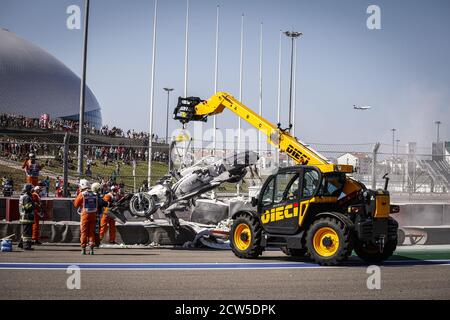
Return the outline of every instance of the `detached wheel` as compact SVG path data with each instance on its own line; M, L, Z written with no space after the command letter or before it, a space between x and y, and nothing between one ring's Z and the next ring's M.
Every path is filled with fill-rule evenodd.
M357 241L354 248L355 252L358 256L360 258L366 262L371 263L379 263L386 260L391 257L396 249L397 245L397 239L391 240L386 243L382 251L381 252L379 246L372 244L368 244Z
M307 251L307 249L306 248L302 249L293 249L285 247L281 247L281 251L287 255L287 256L296 257L303 257L306 255Z
M261 254L263 249L260 245L261 239L262 228L258 220L248 214L241 214L236 217L233 223L230 234L230 242L231 248L233 252L237 257L242 258L248 258L246 259L256 258Z
M327 218L321 218L313 222L308 231L306 239L306 244L310 258L320 265L325 265L329 266L336 265L348 258L352 251L352 242L349 226L334 218L325 217Z
M146 217L153 213L155 209L155 202L154 200L149 194L145 193L134 194L130 201L130 211L131 211L133 215L140 217Z

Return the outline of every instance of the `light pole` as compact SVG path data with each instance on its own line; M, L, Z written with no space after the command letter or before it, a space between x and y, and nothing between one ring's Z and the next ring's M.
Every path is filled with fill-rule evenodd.
M221 6L217 5L216 20L216 32L215 53L215 62L214 83L214 94L216 94L218 90L218 56L219 50L218 52L219 44L219 11L220 7ZM213 154L216 155L217 141L217 122L216 115L214 115L213 120Z
M260 46L259 77L259 115L262 116L263 98L263 24L261 21L260 30ZM258 151L258 155L261 156L261 133L262 132L258 131L258 146L257 144Z
M439 143L439 132L441 121L435 121L435 123L437 126L437 138L436 142Z
M155 76L156 54L156 40L157 34L156 30L157 26L157 4L158 0L155 0L154 9L153 33L152 46L152 52L151 75L151 79L150 102L150 113L149 122L148 153L148 169L147 178L148 186L151 187L152 167L152 149L153 141L152 143L153 125L153 120L154 92Z
M244 14L242 14L241 19L241 24L240 45L240 62L239 83L239 100L242 104L243 100L242 92L243 84L243 59L244 39ZM238 144L237 149L240 150L241 144L241 132L242 126L241 119L239 116L238 121L238 136L237 141L238 139Z
M189 37L189 0L186 0L186 6L185 35L185 58L184 87L184 97L187 97L188 95L188 57L189 45L188 47L189 41L188 43Z
M166 119L165 136L165 141L168 145L168 128L169 110L170 92L174 90L173 88L165 87L166 88L162 88L167 92L167 102L166 115Z
M282 53L282 33L283 33L280 29L279 39L279 43L278 64L278 94L277 115L277 124L278 126L281 122L281 65L282 61L281 57ZM276 151L276 162L278 166L280 162L280 150ZM279 146L279 142L278 140L278 144Z
M79 116L78 149L78 175L81 177L83 174L83 151L84 153L83 144L84 116L85 110L85 97L86 77L87 55L88 36L89 18L90 0L85 0L85 6L84 29L83 39L82 62L82 73L81 77L80 100Z
M189 0L186 0L186 10L185 31L185 56L184 83L184 97L188 97L188 77L189 55ZM184 144L184 149L182 158L184 163L186 162L187 150L188 146L186 141L184 141L183 146ZM183 132L185 128L183 124Z
M394 156L395 152L394 153L395 148L394 150L395 146L395 133L396 129L394 127L392 130L391 128L392 134L392 156Z
M289 106L289 127L291 127L292 123L292 99L293 91L292 93L293 87L293 73L294 45L294 40L298 37L304 34L300 33L302 32L291 31L287 31L283 33L285 34L285 35L291 38L291 55L290 76L290 85Z

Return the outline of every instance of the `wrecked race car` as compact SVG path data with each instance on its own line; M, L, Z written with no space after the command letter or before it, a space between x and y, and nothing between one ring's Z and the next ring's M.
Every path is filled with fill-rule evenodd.
M176 212L185 211L195 203L195 199L199 197L203 194L216 188L225 182L236 183L242 180L247 173L247 167L255 165L258 159L258 155L252 151L245 151L226 158L220 159L212 157L207 157L203 158L192 166L179 171L173 170L170 175L165 176L154 186L147 192L141 192L133 194L128 194L110 209L110 214L124 224L127 220L123 214L124 210L129 210L132 216L139 217L144 217L149 220L153 220L153 215L159 208L171 222L175 229L178 230L180 226Z

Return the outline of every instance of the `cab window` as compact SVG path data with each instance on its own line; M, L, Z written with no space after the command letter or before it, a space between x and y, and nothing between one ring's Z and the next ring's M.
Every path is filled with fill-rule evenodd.
M292 184L291 182L292 182L297 175L296 173L284 173L282 174L278 174L276 178L275 194L274 199L274 204L278 204L282 202L284 201L282 200L287 200L289 190Z
M304 174L303 182L302 197L305 198L311 197L313 196L315 191L319 185L320 181L319 180L319 173L315 170L306 170Z
M267 206L272 204L273 203L274 189L275 182L275 178L273 177L269 183L267 184L265 189L263 192L261 200L261 205L263 206Z
M345 175L340 173L332 173L324 175L320 189L321 195L326 196L339 196L342 192L345 182Z
M282 203L282 202L287 201L298 199L299 195L299 177L298 173L282 173L273 178L266 186L263 192L261 204L265 206Z
M300 183L299 174L296 174L291 180L286 190L284 195L283 200L290 201L299 199L300 194L299 190L300 186Z

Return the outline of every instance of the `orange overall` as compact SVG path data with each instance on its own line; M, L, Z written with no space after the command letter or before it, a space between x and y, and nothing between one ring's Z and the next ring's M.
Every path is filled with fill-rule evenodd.
M33 164L31 159L25 160L22 166L22 169L25 169L26 175L26 183L29 183L33 185L33 186L37 186L38 185L39 173L42 168L36 161Z
M96 215L98 203L97 196L93 192L89 191L84 191L79 193L77 197L74 201L75 208L81 208L80 227L80 237L81 247L84 248L89 244L90 247L93 247L95 243L95 231Z
M34 222L32 226L32 240L34 241L38 241L39 239L39 226L41 210L41 202L39 194L37 192L33 192L32 195L32 199L35 204L34 217Z
M116 236L115 219L108 217L108 212L109 208L105 206L101 220L100 237L100 239L104 239L103 238L109 227L109 242L111 243L115 242L116 238ZM111 204L116 200L116 196L110 192L103 197L103 200Z

